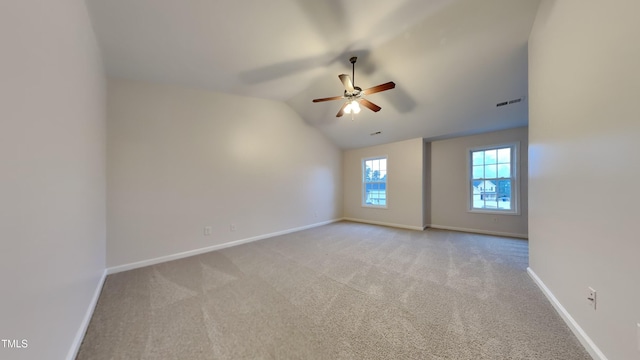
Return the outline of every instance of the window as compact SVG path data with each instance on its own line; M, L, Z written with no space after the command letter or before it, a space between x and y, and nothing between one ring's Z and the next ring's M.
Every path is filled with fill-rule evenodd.
M517 164L518 143L514 143L489 147L469 149L469 210L475 212L490 212L510 214L518 214Z
M362 163L363 179L363 185L362 202L363 206L380 207L387 207L387 193L386 189L387 181L387 157L378 157L374 158L363 159Z

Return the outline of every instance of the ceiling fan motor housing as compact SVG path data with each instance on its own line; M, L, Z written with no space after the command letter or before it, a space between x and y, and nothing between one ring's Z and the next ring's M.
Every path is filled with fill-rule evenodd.
M344 92L344 98L349 100L362 97L363 96L362 91L363 90L359 87L354 86L354 92L350 93L346 90Z

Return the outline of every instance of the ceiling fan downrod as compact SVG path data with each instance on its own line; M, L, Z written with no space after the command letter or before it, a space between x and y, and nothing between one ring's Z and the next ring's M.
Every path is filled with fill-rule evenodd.
M350 61L352 65L352 83L355 88L355 64L357 60L357 56L356 58L355 56L350 58Z

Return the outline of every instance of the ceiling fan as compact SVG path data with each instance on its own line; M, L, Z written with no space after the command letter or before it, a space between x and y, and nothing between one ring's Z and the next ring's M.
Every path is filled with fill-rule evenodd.
M361 88L354 85L355 73L355 64L357 60L357 57L351 57L350 61L352 65L352 77L346 74L342 74L338 76L345 88L344 93L342 96L314 99L313 102L320 102L344 99L345 101L336 116L337 117L341 117L345 113L356 114L360 112L360 104L375 112L381 111L381 107L365 99L364 96L367 95L388 90L395 88L395 82L389 82L382 84L363 90Z

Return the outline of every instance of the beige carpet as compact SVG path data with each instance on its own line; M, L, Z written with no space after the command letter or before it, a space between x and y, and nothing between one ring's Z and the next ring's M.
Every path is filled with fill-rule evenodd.
M107 279L77 359L475 359L591 359L527 274L528 244L522 240L435 230L413 231L346 222L333 224L171 262L112 275Z

